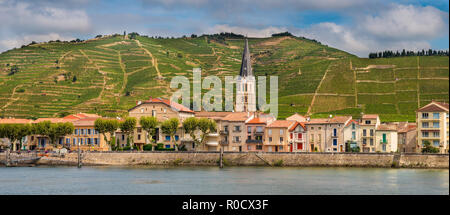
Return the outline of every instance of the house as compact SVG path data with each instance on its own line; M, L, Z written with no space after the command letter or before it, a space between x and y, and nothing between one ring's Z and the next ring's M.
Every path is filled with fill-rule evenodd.
M12 144L11 146L11 150L15 151L18 150L24 150L28 148L27 146L29 143L29 137L27 136L22 139L22 148L20 148L20 143L13 144L11 143L9 141L7 138L0 138L0 148L5 148L10 144ZM11 118L7 118L1 119L0 117L0 124L31 124L32 120L28 119Z
M325 138L324 140L325 132L325 127L328 123L328 119L321 118L311 119L308 118L306 123L305 124L307 132L306 146L310 152L324 152L325 150Z
M151 116L156 117L159 122L163 122L171 118L177 118L180 122L180 126L177 132L174 136L174 140L168 135L161 132L160 128L156 128L156 135L152 138L158 143L162 143L164 148L174 148L174 142L176 142L180 145L185 144L193 144L193 141L184 141L185 134L181 126L183 121L188 118L195 116L195 112L182 105L163 98L154 98L150 97L149 100L143 101L138 101L134 107L128 110L129 117L135 117L137 120L137 125L133 135L133 142L138 148L142 150L143 146L148 143L147 132L140 127L139 121L142 116ZM122 147L127 146L127 135L120 131L116 131L116 140L118 145Z
M88 118L83 118L72 122L74 126L74 131L71 135L67 135L62 139L60 139L58 144L68 146L72 150L78 150L78 146L82 151L109 151L110 149L109 145L105 140L103 134L100 134L95 128L95 122L99 117L86 117ZM106 134L108 139L110 134Z
M344 128L347 123L351 120L352 120L352 116L334 116L328 120L328 124L324 126L325 130L325 151L328 152L345 152L345 148L344 133Z
M254 117L250 112L232 112L221 119L221 122L218 128L220 135L220 143L224 149L224 151L243 151L245 146L245 142L247 137L247 131L245 130L246 126L245 124L247 120Z
M398 150L398 136L397 132L398 128L398 124L394 123L390 123L388 124L381 124L376 128L375 143L375 151L378 152L397 152Z
M265 137L266 141L264 143L263 147L263 151L268 152L288 152L290 151L289 142L289 134L290 136L289 129L291 129L297 122L295 121L281 120L277 120L273 122L266 126Z
M417 128L416 123L400 122L398 125L398 131L397 129L398 137L398 150L399 152L408 153L416 153L420 151L418 151L417 138Z
M359 123L357 120L351 119L353 120L348 121L343 130L343 134L345 146L345 151L348 152L358 152L360 151L362 147L359 141L360 139L360 128Z
M290 152L305 152L309 151L310 147L306 147L307 142L306 141L307 132L306 131L306 127L304 123L296 121L296 122L289 130L289 138Z
M449 104L447 103L432 101L432 102L417 110L416 113L417 131L418 148L419 152L427 140L433 146L439 148L440 153L448 153L449 149Z
M215 121L217 126L216 131L216 132L211 133L206 136L204 142L205 140L204 148L196 148L193 142L190 144L186 144L188 148L188 150L194 150L215 151L219 151L221 147L220 142L219 128L221 123L221 120L225 117L231 113L229 112L213 112L202 111L198 112L195 112L195 117L200 118L207 118ZM191 135L186 135L186 140L191 137L189 136ZM203 146L198 146L201 147Z
M246 121L246 128L247 134L245 151L263 151L263 145L266 139L265 138L265 130L266 126L276 120L272 115L268 114L261 113L257 112L259 113L253 113L255 116Z
M379 115L375 114L363 114L361 120L359 124L361 133L360 137L360 141L362 148L361 147L361 152L376 152L375 135L376 130L380 123Z

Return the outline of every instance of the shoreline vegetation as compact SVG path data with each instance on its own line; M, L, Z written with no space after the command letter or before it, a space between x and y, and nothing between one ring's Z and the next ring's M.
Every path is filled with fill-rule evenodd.
M449 154L430 154L408 153L349 153L291 152L267 152L263 153L245 152L224 152L222 161L224 167L241 166L282 167L347 167L370 168L406 168L429 169L449 169ZM180 152L148 151L146 152L83 152L82 157L82 166L105 166L128 167L137 166L174 167L219 166L220 152L190 152L186 151ZM26 159L31 153L21 153L23 154L12 153L12 159L18 160L12 166L28 167L39 166L77 166L78 162L77 157L77 153L68 153L64 154L50 153L44 155L40 154L39 159L32 161ZM5 153L0 153L0 167L5 167Z

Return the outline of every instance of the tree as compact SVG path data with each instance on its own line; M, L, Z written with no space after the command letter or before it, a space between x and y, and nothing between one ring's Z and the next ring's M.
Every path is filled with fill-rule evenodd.
M154 151L154 146L155 146L152 139L153 136L156 135L156 129L159 123L156 117L151 116L145 117L147 116L144 116L140 118L140 124L142 128L143 129L147 132L146 141L148 140L152 146L152 151Z
M161 124L161 128L162 132L170 136L173 141L175 147L175 151L178 151L178 145L175 140L174 137L177 131L179 124L179 120L176 118L172 118L170 119L165 121Z
M13 75L19 72L20 71L18 66L17 65L13 65L10 69L10 73L7 75Z
M23 138L31 133L31 126L28 124L4 124L0 125L0 138L6 138L9 140L10 146L7 148L11 148L11 144L12 145L14 150L16 150L16 146L18 140L19 142L19 148L22 148L22 140Z
M439 153L440 149L439 151L439 148L433 147L429 141L424 141L423 144L424 145L422 149L422 153Z
M216 122L213 120L205 118L201 118L199 119L192 117L186 119L183 123L183 129L184 127L186 133L190 133L189 134L193 140L196 146L200 146L198 145L204 146L204 141L207 135L211 133L216 132ZM199 133L200 137L197 137L196 133Z
M50 142L51 145L56 148L56 141L63 136L70 134L72 134L74 130L74 128L73 124L69 122L63 123L52 123L49 121L45 121L34 124L33 125L33 133L36 134L41 135L48 138Z
M109 145L110 151L116 149L115 144L115 133L118 128L119 128L119 121L115 119L105 119L99 118L94 122L94 126L95 130L102 134L106 143ZM109 134L109 141L106 134Z
M127 146L132 146L134 138L133 140L134 129L136 128L136 124L137 124L136 118L132 117L128 117L124 120L126 121L121 122L119 126L121 131L123 133L127 135Z

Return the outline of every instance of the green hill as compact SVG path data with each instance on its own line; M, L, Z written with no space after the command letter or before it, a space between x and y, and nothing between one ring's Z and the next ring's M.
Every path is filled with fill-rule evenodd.
M35 44L12 50L0 54L0 111L2 117L51 117L67 112L76 112L81 111L111 116L125 114L130 107L134 106L136 101L158 96L167 97L173 92L168 87L172 77L180 74L192 78L192 67L202 67L202 76L210 75L225 76L238 74L244 41L238 38L219 40L204 36L195 38L157 39L139 36L134 39L126 39L122 36L109 36L77 43L57 42ZM415 120L414 110L432 100L448 101L449 81L449 57L432 56L387 58L373 59L361 58L307 39L293 37L249 38L255 75L279 75L279 117L283 118L295 112L303 114L309 113L316 117L331 114L350 114L357 118L361 113L379 113L383 121ZM19 68L11 75L12 68Z

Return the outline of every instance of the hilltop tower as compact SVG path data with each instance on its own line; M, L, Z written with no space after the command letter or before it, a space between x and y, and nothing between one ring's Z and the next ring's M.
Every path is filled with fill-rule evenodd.
M240 73L236 81L236 99L235 112L252 112L256 111L256 89L255 78L252 71L250 53L247 39L245 39L245 42L240 71Z

